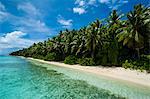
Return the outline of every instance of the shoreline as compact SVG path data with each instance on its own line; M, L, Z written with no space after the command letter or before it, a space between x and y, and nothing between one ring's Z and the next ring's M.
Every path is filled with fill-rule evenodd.
M48 61L41 60L41 59L28 58L26 59L31 60L44 63L52 65L56 65L57 66L69 68L77 70L86 72L98 75L99 76L103 76L116 79L116 80L120 80L124 81L141 85L146 87L150 87L150 74L148 74L144 72L140 72L136 70L125 69L121 67L110 67L94 66L87 66L75 65L71 65L58 62Z

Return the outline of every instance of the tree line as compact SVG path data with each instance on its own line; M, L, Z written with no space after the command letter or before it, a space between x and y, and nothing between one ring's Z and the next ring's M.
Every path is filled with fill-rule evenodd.
M67 29L63 31L60 31L59 35L58 35L43 42L35 43L31 46L15 52L13 52L9 55L14 55L21 56L37 58L52 61L63 61L68 64L94 65L115 66L122 66L126 68L138 69L150 71L149 60L150 62L150 55L149 57L150 51L149 47L150 43L150 7L144 7L143 5L139 4L135 5L133 10L129 12L125 15L121 14L118 14L116 10L113 10L108 18L104 21L102 21L98 19L93 22L91 22L88 26L80 28L79 30L69 30ZM125 17L124 20L121 18Z

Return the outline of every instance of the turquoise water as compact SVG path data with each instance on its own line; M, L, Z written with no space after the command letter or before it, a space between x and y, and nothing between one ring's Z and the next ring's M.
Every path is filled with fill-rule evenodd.
M47 64L43 64L38 62L28 61L28 60L17 57L7 56L0 56L0 99L122 99L123 97L131 99L149 99L150 97L150 88L140 87L133 84L124 83L120 81L115 80L106 78L107 77L98 77L94 75L66 68L55 66L52 65L47 68ZM45 67L40 67L43 66Z

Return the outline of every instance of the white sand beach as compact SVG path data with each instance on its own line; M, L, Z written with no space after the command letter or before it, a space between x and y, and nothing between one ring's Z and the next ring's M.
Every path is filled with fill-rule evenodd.
M133 83L139 84L145 86L150 87L150 74L145 73L147 72L142 72L135 70L125 69L121 67L110 67L94 66L86 66L74 65L70 65L58 62L51 62L38 59L29 58L27 59L32 60L48 64L60 66L69 68L78 70L82 71L87 72L101 76L105 76L120 80L127 81Z

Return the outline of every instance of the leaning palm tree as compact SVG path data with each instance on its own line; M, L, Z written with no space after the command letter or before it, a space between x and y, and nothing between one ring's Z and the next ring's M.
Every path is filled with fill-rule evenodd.
M147 17L147 13L150 11L148 8L144 8L144 5L143 7L140 3L139 5L134 6L134 11L131 11L131 12L127 14L127 17L128 19L126 23L126 27L124 27L118 31L120 31L120 33L116 36L120 39L118 39L119 43L121 40L123 43L123 45L127 45L128 47L136 50L137 51L137 55L139 59L140 57L140 48L141 50L144 46L144 37L145 33L142 31L144 27L145 30L147 26L150 23L150 15L148 15L149 17Z

